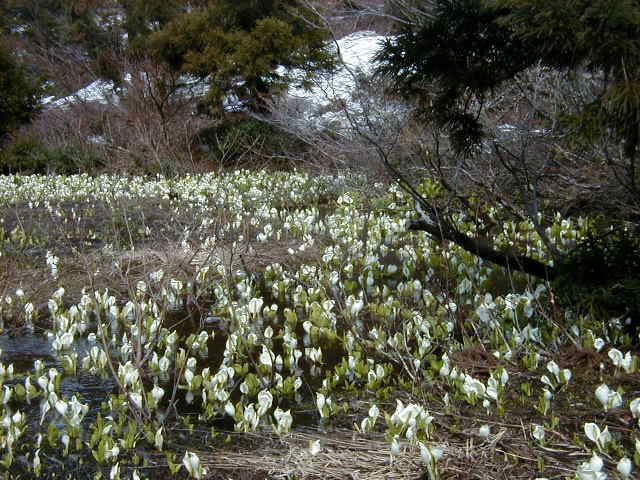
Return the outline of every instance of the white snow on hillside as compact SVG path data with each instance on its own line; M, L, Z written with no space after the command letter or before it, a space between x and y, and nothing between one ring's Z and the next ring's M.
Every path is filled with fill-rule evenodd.
M81 103L96 102L104 104L112 103L116 104L120 101L114 90L114 81L97 80L68 96L52 101L52 97L47 97L43 103L53 107L65 107L77 103Z
M119 93L113 81L97 80L70 95L54 101L54 97L46 97L42 103L53 107L64 107L78 103L86 103L95 102L103 104L118 104L120 100ZM180 79L183 83L183 87L179 90L179 94L200 97L205 96L208 90L201 80L189 75L185 75ZM125 73L122 85L120 91L125 93L127 88L131 85L133 79L131 73ZM145 72L140 72L140 79L145 82L148 81Z
M350 96L355 88L355 82L354 75L371 72L373 57L380 47L380 42L386 38L374 32L366 31L359 31L345 37L336 42L342 65L335 74L321 76L315 84L311 91L307 91L302 88L291 88L288 93L293 97L302 98L319 105L327 102L327 96Z
M329 105L334 105L341 101L349 104L355 89L357 88L357 76L370 74L373 66L372 61L374 56L381 47L381 43L386 37L371 31L358 31L338 40L336 46L342 65L335 73L321 76L315 81L311 90L306 90L301 87L293 87L288 90L288 95L292 98L302 100L313 116L313 110L319 110Z
M354 91L357 87L356 76L370 73L372 68L372 58L380 47L380 42L386 38L374 32L366 31L359 31L338 40L336 46L343 65L334 73L319 76L314 82L311 89L307 90L299 86L290 88L287 95L293 99L297 100L304 111L306 118L312 118L321 123L334 120L337 113L328 111L328 106L335 105L341 102L350 103ZM77 103L96 102L104 104L119 104L119 98L113 82L102 80L97 80L68 96L56 100L52 97L45 98L44 103L50 107L64 107ZM185 76L185 86L183 94L197 95L204 96L207 90L206 86L192 78ZM237 100L229 99L224 103L229 110L237 110L239 105ZM121 88L126 91L127 83L131 81L131 75L125 75L125 81ZM296 71L291 71L291 75L296 76ZM282 69L279 73L286 73Z

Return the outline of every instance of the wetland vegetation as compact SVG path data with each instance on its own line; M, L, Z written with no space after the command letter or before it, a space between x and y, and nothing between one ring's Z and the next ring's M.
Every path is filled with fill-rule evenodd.
M636 477L640 461L640 392L638 351L640 323L640 53L640 8L635 1L539 0L214 0L81 0L10 0L0 4L0 328L0 476L12 479L357 479L623 479Z
M417 478L429 471L432 478L564 478L594 470L622 476L627 461L639 457L636 440L640 409L636 351L619 318L606 324L558 307L547 283L487 262L455 246L406 229L412 214L405 191L392 184L369 185L357 176L319 176L298 172L239 171L169 179L108 176L2 176L1 270L2 368L2 468L16 478L158 478L169 473L197 478L338 478L358 474L373 478ZM557 218L546 233L567 248L579 241L589 222ZM501 242L509 242L514 233L545 261L544 249L532 225L507 223Z

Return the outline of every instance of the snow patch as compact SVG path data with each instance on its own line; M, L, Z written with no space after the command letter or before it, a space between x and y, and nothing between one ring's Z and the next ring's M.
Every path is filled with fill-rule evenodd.
M319 75L312 83L310 89L300 86L305 75L299 70L288 70L281 66L277 71L281 75L289 75L299 80L298 85L294 84L288 89L287 96L300 102L302 115L313 122L324 124L338 120L343 120L343 114L333 106L345 105L358 111L358 107L353 101L354 93L358 88L358 77L371 74L373 67L373 59L386 37L371 31L359 31L339 39L333 47L341 57L341 65L335 73ZM72 94L56 100L51 97L44 98L43 103L51 107L63 108L76 103L97 102L104 104L119 104L119 96L113 81L97 80ZM205 96L209 89L207 82L192 76L184 75L181 79L184 85L177 94L187 97L197 98ZM243 108L243 103L231 95L224 102L225 110L236 111ZM122 89L126 91L127 86L132 80L131 74L126 73Z
M97 80L85 87L68 96L49 103L51 106L58 107L65 107L75 103L98 102L104 104L118 104L119 99L115 91L115 86L113 81Z
M348 102L357 86L357 76L372 73L373 59L380 48L381 42L388 38L371 31L359 31L337 40L337 52L340 56L342 65L334 74L321 75L314 81L311 89L306 89L300 86L289 88L288 93L290 97L303 100L315 109L338 103L339 101ZM293 77L297 77L297 72L292 70ZM279 69L280 73L284 73L284 69Z
M11 28L10 31L13 34L22 34L26 33L29 29L31 25L25 24L21 25L17 25Z

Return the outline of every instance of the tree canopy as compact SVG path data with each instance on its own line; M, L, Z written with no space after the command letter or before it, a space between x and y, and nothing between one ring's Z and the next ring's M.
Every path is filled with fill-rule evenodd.
M508 80L533 65L538 64L570 72L579 69L603 76L602 88L599 96L581 111L606 134L610 128L624 141L626 157L634 157L637 150L640 119L640 5L634 0L607 1L565 0L550 2L543 0L429 0L415 3L421 4L410 19L402 24L398 37L388 40L378 58L381 73L394 78L395 87L405 95L421 97L424 105L423 116L448 128L457 147L463 149L480 141L482 128L478 122L473 99L482 103L483 97Z
M434 128L434 140L420 152L430 172L451 195L445 204L422 193L397 172L402 184L413 194L421 217L411 227L455 243L486 260L547 279L560 278L565 286L575 283L574 272L586 270L595 258L619 258L605 253L615 249L629 253L625 246L638 240L640 210L637 163L640 123L640 5L636 0L605 1L571 0L414 0L404 9L398 35L387 40L377 57L379 75L388 79L393 90L414 101L420 122ZM569 252L548 234L546 218L563 208L562 202L571 197L589 199L589 208L580 212L592 216L594 228L587 243L577 245ZM525 246L492 244L490 233L501 225L486 212L499 204L507 214L532 225L546 247L553 264L528 255ZM585 290L611 291L613 287L636 291L636 286L625 287L625 280L609 280L598 274ZM478 223L477 232L460 231L452 215L453 206ZM622 275L628 279L640 274L635 266ZM597 268L621 269L620 263L611 262ZM512 124L496 125L507 118ZM598 239L603 235L610 239L604 243Z
M150 44L157 54L174 68L199 77L208 79L211 88L209 98L219 108L224 97L233 94L245 101L251 109L259 110L272 91L279 89L292 80L285 72L275 70L279 65L287 69L301 69L310 76L313 72L332 67L332 56L326 45L326 32L312 25L313 13L303 8L294 0L217 0L201 8L196 8L174 19L164 28L151 37Z
M98 11L102 9L108 10L110 3L91 0L7 0L5 10L4 21L9 33L18 39L26 54L29 70L60 84L61 77L69 75L74 76L81 72L86 75L96 73L102 77L116 81L120 81L120 73L114 64L114 59L119 49L118 35L103 23Z
M454 243L482 259L552 281L558 301L604 319L628 317L627 325L640 326L640 308L632 300L638 296L640 224L640 194L637 162L640 133L640 3L635 0L606 1L602 0L412 0L401 8L398 35L387 40L377 57L379 77L386 78L392 90L412 100L418 120L432 133L417 149L426 167L425 178L436 179L447 195L427 193L418 182L411 182L387 160L387 166L415 200L420 217L410 227ZM572 199L582 206L577 212L587 220L583 240L568 245L549 230L551 220ZM505 218L515 219L535 232L549 254L546 258L533 257L525 242L514 239L509 245L494 243L492 233L500 232ZM472 231L462 229L455 218L473 219L476 226Z
M431 10L417 10L422 13L402 24L399 34L387 40L377 59L379 66L378 72L391 78L396 90L408 97L418 97L423 106L421 118L427 122L433 120L450 131L456 147L462 151L481 140L481 128L474 113L467 108L472 97L481 98L503 82L531 64L532 60L526 44L512 34L512 30L497 21L508 11L503 8L489 8L478 0L438 0Z
M119 2L124 14L124 28L128 36L128 41L136 48L143 47L146 37L160 30L179 15L186 12L189 6L182 0L120 0Z

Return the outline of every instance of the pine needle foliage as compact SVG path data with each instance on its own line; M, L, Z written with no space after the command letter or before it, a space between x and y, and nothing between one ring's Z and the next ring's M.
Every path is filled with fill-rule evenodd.
M640 4L632 0L605 1L575 0L562 0L551 2L544 0L423 0L418 2L421 14L404 23L396 37L387 41L377 59L379 65L378 72L392 79L398 92L422 101L422 117L448 129L458 150L465 150L482 139L482 127L477 120L485 95L531 66L537 64L570 72L581 69L604 77L601 95L594 104L598 107L598 122L606 129L611 129L625 144L625 152L628 158L635 157L639 142L640 116ZM594 114L592 104L589 113Z
M221 111L224 97L235 95L253 111L264 110L265 102L271 95L280 91L293 80L293 76L285 72L294 69L305 71L309 79L316 71L333 68L333 56L327 45L327 32L313 25L313 13L299 5L296 0L272 0L266 1L244 0L219 0L209 3L207 7L195 9L176 18L151 38L151 46L157 54L175 69L209 80L210 90L209 99L214 111Z

